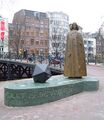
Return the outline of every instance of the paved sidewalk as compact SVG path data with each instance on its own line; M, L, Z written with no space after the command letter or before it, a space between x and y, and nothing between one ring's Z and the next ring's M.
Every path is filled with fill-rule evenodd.
M89 76L93 76L99 79L100 85L99 89L98 91L88 92L84 92L68 97L54 102L48 103L41 105L26 107L8 107L4 105L4 99L3 101L4 91L4 87L6 83L8 83L8 81L6 82L0 82L0 120L104 120L104 68L102 67L98 67L94 65L90 65L86 68L88 68L88 74ZM13 82L15 81L10 81Z

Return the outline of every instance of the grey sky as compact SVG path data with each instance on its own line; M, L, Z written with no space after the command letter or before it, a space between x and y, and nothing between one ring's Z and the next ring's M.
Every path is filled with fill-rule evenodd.
M8 18L9 22L11 22L13 18L13 14L21 9L26 9L31 10L44 12L49 11L56 11L60 12L61 11L69 15L69 22L76 22L82 27L84 32L93 32L97 31L101 24L101 23L104 19L104 0L0 0L0 14L4 17Z

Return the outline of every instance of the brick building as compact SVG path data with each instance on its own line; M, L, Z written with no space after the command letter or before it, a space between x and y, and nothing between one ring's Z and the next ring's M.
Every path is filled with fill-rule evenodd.
M17 52L25 50L29 51L27 52L29 53L34 53L38 55L41 54L47 55L49 50L49 20L46 13L34 11L28 10L23 10L25 9L21 10L14 14L14 16L12 24L10 24L9 29L9 48L11 51L12 52Z

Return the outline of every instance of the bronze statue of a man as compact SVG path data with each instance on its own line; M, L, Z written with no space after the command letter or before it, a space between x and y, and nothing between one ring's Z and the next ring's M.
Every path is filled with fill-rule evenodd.
M83 76L86 76L87 74L86 69L86 65L85 56L84 47L82 35L78 32L79 28L79 27L76 23L72 23L74 24L71 24L70 28L70 32L68 33L67 40L65 55L64 68L64 76L70 77L73 78L79 78Z

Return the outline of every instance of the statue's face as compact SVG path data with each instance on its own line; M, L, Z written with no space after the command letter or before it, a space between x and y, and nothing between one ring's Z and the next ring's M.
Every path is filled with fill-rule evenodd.
M77 26L76 23L73 23L72 25L74 30L76 30Z
M79 30L79 28L77 24L75 23L74 23L70 25L70 30Z

